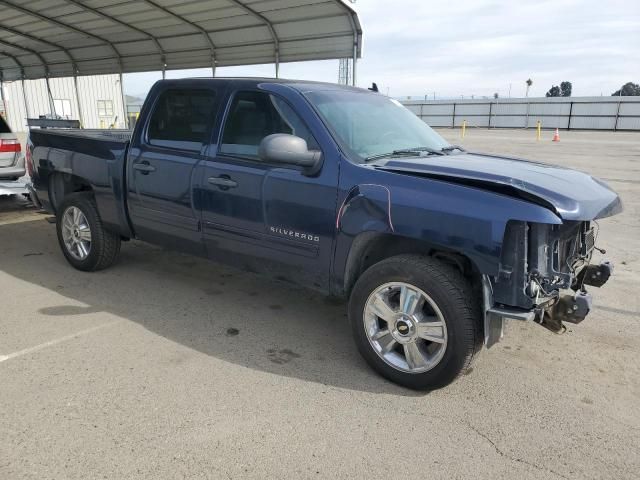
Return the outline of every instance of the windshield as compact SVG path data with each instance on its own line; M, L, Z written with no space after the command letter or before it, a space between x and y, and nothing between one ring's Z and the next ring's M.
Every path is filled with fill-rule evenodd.
M397 101L380 94L361 92L330 90L332 91L307 92L306 96L337 135L343 144L363 161L369 158L386 154L391 154L395 151L406 149L422 149L439 151L450 144L410 111Z

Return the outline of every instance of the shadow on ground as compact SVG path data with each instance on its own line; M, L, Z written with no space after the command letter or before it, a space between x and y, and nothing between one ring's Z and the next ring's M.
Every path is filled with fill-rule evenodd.
M303 289L232 269L198 258L166 251L140 242L125 242L117 265L101 272L87 273L77 271L68 265L59 249L55 235L55 226L47 223L42 217L35 216L33 221L0 225L0 269L14 277L56 292L71 300L55 305L43 303L37 312L50 318L53 323L62 316L81 315L104 311L138 324L158 335L201 353L248 368L348 389L405 395L419 395L382 380L361 359L352 340L346 313L346 304Z
M34 207L30 200L25 195L15 195L11 196L7 195L0 195L0 221L20 213L24 213L25 210L34 209Z

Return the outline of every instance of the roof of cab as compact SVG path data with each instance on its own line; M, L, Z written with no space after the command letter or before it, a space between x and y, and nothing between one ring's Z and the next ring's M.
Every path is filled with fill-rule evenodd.
M289 79L262 77L192 77L194 78L171 79L160 80L155 84L164 84L177 85L214 82L217 83L230 83L239 84L245 86L276 85L286 85L301 92L336 90L359 92L367 92L367 89L333 83L293 79Z

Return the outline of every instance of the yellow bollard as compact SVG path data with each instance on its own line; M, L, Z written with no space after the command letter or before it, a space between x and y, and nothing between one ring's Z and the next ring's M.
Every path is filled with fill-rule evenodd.
M537 141L540 141L541 139L541 121L537 121L537 130L536 135Z
M463 120L461 128L461 138L463 139L465 138L466 128L466 120Z

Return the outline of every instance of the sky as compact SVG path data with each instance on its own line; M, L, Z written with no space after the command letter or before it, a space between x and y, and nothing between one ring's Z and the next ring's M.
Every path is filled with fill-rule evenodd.
M530 77L533 81L529 96L544 96L551 86L566 80L573 83L573 96L609 95L626 82L640 83L640 0L579 0L527 1L452 0L446 1L422 0L357 0L354 6L359 15L364 32L363 55L358 61L357 84L366 88L376 81L381 91L395 97L461 98L492 96L496 92L502 97L519 97L525 94L525 81ZM338 82L338 60L281 64L280 77ZM124 83L126 94L143 97L152 84L162 76L158 73L126 74ZM216 74L220 76L274 76L274 65L218 68ZM210 75L210 69L167 72L167 78Z

